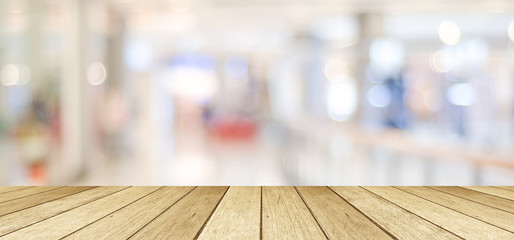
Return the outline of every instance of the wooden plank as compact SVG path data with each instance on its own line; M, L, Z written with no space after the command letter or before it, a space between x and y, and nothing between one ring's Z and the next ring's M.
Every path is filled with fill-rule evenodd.
M31 186L0 186L0 193L4 193L13 191L20 190L25 188L29 188Z
M460 237L468 239L514 239L514 212L508 211L514 203L510 187L330 187L334 190L324 187L230 187L198 187L192 191L193 187L61 187L22 187L2 188L0 195L25 191L16 198L0 203L0 239L125 239L129 238L144 239L289 239L392 239L456 239ZM46 191L31 193L26 189L33 189L46 189Z
M2 239L59 239L90 224L115 211L126 206L158 189L160 187L132 187L74 209L27 227L3 236Z
M390 187L365 187L365 188L382 197L413 213L426 219L466 239L505 239L514 238L514 234L502 229L458 212L429 201L412 194Z
M483 186L468 186L464 188L485 193L496 196L512 200L514 200L514 192L512 191L507 190L498 188L495 188Z
M229 187L198 187L187 195L144 227L129 239L193 239L199 232Z
M0 218L0 236L4 235L30 225L43 220L59 214L68 210L96 200L113 193L128 187L98 187L52 201L36 206L5 215Z
M420 235L425 239L431 239L435 240L444 239L460 239L460 238L440 227L431 223L420 217L411 213L404 209L360 187L330 187L338 194L384 229L399 239L420 239Z
M311 210L313 214L330 239L394 239L381 229L370 220L327 187L296 187L306 204Z
M262 192L262 239L326 239L326 237L316 221L299 195L293 187L263 187Z
M182 197L190 191L194 187L164 187L131 204L124 208L119 210L96 222L69 235L64 239L126 239L132 235L137 231L175 203Z
M18 190L1 193L0 194L0 203L1 203L28 196L48 191L60 188L62 188L63 187L55 186L43 186L39 187L33 187L18 189Z
M462 198L458 197L439 191L425 187L397 187L402 190L452 209L475 218L494 225L509 231L514 232L514 214L478 203Z
M511 191L514 191L514 186L494 186L494 188L498 188Z
M261 191L261 187L230 187L215 211L197 239L259 239L260 235L260 221Z
M93 188L95 188L91 186L83 186L79 187L67 187L59 188L44 192L33 195L27 196L17 200L4 202L0 204L0 216L1 216L31 207L64 197Z
M457 196L480 203L481 203L497 208L513 213L514 213L514 201L484 193L471 190L459 187L441 186L443 187L430 187L435 189Z

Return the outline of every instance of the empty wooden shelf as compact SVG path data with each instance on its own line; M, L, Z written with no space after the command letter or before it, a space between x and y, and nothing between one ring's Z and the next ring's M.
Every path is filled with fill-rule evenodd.
M514 189L510 187L318 187L291 186L277 187L260 186L244 187L204 186L158 187L101 186L57 187L0 187L0 239L223 239L514 239Z

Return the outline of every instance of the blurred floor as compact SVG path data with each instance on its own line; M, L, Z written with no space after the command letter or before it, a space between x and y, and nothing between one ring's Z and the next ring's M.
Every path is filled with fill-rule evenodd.
M244 142L236 141L223 141L209 136L200 128L181 128L175 154L153 161L149 158L143 161L127 158L121 160L105 159L92 165L91 172L86 173L81 179L72 184L77 185L228 185L236 183L236 185L413 185L510 185L514 180L513 165L509 163L510 170L492 166L483 166L479 168L468 159L440 158L406 153L387 146L368 146L352 138L352 134L336 128L319 127L317 134L307 135L289 129L290 133L276 134L289 131L274 124L264 127L256 139Z

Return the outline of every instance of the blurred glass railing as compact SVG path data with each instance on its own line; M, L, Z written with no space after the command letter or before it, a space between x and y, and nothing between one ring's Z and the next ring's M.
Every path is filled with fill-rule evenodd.
M355 185L482 185L492 184L507 185L514 180L514 154L508 151L482 150L476 147L467 147L465 144L447 140L437 136L417 136L413 133L392 129L370 130L357 126L334 124L305 124L299 125L281 125L280 158L282 172L290 182L297 184L318 185L332 184Z

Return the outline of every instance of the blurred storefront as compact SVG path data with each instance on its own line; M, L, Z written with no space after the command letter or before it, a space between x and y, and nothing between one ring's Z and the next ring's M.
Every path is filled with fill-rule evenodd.
M140 185L512 185L514 181L514 1L474 1L318 0L249 1L223 0L108 0L0 0L0 185L65 184Z

